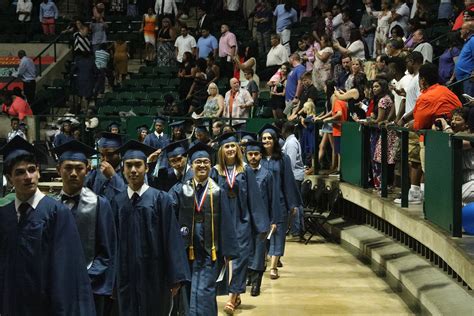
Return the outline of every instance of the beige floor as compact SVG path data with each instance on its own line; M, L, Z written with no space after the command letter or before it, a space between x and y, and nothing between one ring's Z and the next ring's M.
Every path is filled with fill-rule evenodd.
M248 293L242 295L242 306L236 310L235 315L250 315L254 316L267 315L283 316L330 315L408 315L412 313L398 295L391 290L385 282L374 274L372 270L336 244L326 243L315 243L308 245L291 242L287 242L286 255L283 259L284 267L280 269L280 280L270 280L266 272L262 285L262 292L260 296L255 298ZM218 297L220 315L224 315L223 308L227 297Z

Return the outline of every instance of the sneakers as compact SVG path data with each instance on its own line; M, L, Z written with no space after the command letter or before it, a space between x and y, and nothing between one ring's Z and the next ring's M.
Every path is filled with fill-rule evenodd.
M417 205L422 204L423 200L423 194L421 190L417 190L417 191L410 189L408 193L408 203L413 205ZM401 204L401 197L394 200L394 203L399 204Z

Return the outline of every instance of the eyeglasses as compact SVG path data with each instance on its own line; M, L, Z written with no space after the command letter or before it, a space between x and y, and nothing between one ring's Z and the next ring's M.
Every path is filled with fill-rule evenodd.
M198 166L201 165L202 165L206 166L211 164L211 161L207 159L203 160L195 160L194 159L193 164Z

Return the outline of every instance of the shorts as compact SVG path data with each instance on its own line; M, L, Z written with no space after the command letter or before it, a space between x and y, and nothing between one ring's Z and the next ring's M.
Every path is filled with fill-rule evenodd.
M417 134L413 132L409 132L408 156L409 163L410 162L419 163L421 162L420 157L420 145L419 138Z
M288 116L288 115L292 114L294 107L298 106L296 105L294 105L292 101L293 100L287 100L289 101L285 101L285 108L283 112L284 114Z
M336 154L340 154L341 146L341 136L334 136L334 142L335 152Z
M323 133L331 133L332 135L333 130L332 123L323 123L322 127L320 131Z

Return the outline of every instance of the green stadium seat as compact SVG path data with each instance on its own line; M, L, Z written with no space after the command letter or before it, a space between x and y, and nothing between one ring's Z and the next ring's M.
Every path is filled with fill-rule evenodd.
M157 91L155 92L149 92L147 95L148 99L155 100L162 100L163 96L162 92L161 91Z
M134 92L133 95L136 100L143 100L147 99L147 93L143 91L141 92Z
M116 106L106 105L104 106L99 107L98 112L99 115L110 115L117 114L118 112Z
M133 112L138 115L148 115L150 112L150 108L149 106L145 106L141 105L133 108Z

